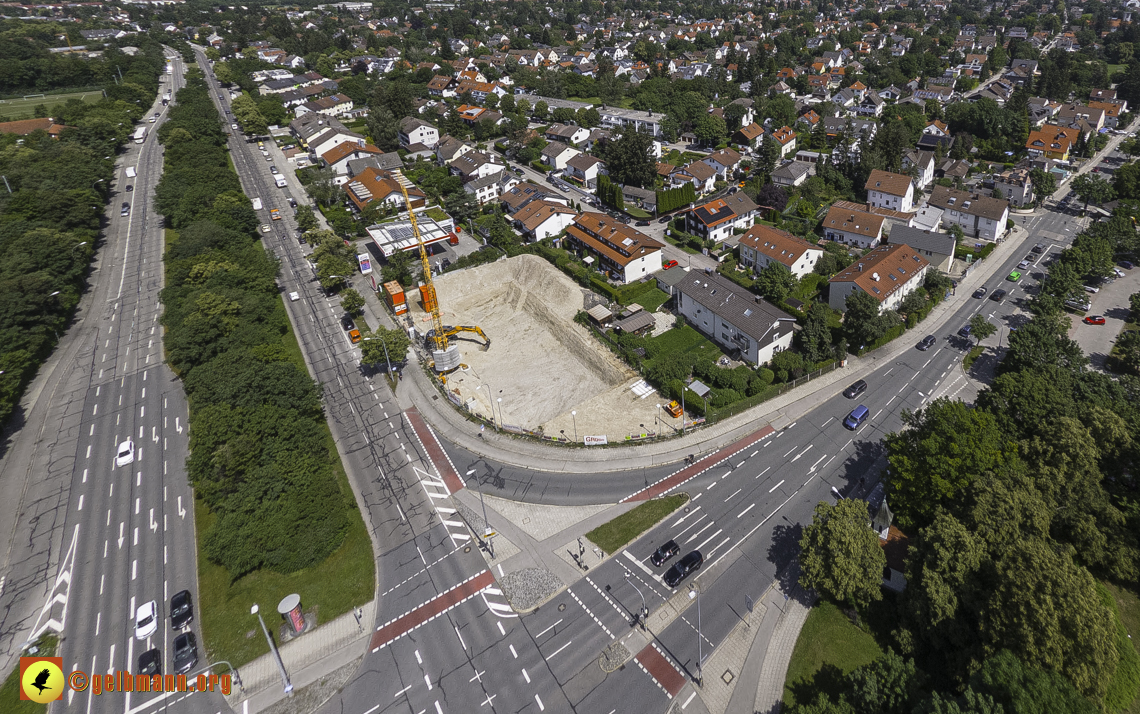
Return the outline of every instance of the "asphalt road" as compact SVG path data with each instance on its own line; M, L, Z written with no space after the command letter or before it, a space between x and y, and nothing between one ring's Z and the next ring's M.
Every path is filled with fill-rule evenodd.
M154 135L168 109L158 99L145 116L160 114L141 145L126 144L111 189L111 199L89 291L78 321L61 344L61 363L69 368L67 417L51 445L52 458L68 465L62 495L66 509L57 559L64 577L57 579L54 571L38 572L39 583L12 579L35 592L46 579L61 600L49 610L41 610L28 630L63 615L66 628L59 648L65 671L82 670L90 675L137 669L137 656L149 648L160 650L163 672L171 671L173 632L166 618L168 597L183 588L197 593L192 498L184 468L188 447L187 404L180 384L163 362L159 293L163 283L163 219L152 211L153 189L162 173L162 150ZM89 712L198 711L224 704L216 694L95 694L69 691L62 702L65 710ZM143 640L135 639L134 612L137 605L155 599L160 619L155 633ZM116 446L129 439L134 443L134 462L116 468ZM162 92L182 86L181 60L175 59L174 73L163 76ZM35 398L52 400L59 382ZM125 167L135 168L138 176L126 178ZM120 205L129 204L129 215L120 215Z

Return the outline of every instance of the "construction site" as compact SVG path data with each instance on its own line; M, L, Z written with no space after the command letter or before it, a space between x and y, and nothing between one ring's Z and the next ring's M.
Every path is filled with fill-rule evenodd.
M448 336L448 343L458 348L459 368L446 374L446 388L454 400L499 426L582 442L586 435L606 435L611 442L647 432L670 433L681 424L659 408L666 401L574 319L577 313L593 305L586 302L593 296L541 257L524 255L433 278L441 320L447 333L452 326L473 326ZM421 338L433 330L433 320L418 291L409 291L410 313Z

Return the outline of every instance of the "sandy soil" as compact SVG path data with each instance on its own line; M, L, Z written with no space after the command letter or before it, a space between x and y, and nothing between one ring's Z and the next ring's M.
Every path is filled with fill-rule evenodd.
M607 434L611 440L640 432L642 423L652 432L656 414L668 418L655 407L663 401L656 393L641 400L629 390L639 377L573 319L590 294L540 257L524 255L471 269L446 274L435 280L445 325L478 325L491 339L491 347L485 351L477 335L463 335L458 342L466 368L451 374L447 386L476 412L491 417L493 398L495 420L511 425L555 435L563 430L571 438L576 427L579 440L584 434ZM413 319L421 330L431 329L416 292L409 294Z

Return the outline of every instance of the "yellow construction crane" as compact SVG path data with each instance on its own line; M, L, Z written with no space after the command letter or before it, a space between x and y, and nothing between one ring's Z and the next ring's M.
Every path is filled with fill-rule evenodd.
M424 279L424 283L419 288L425 310L431 314L433 328L428 335L434 344L433 356L437 373L446 373L460 367L458 348L449 344L448 338L462 331L476 332L486 340L485 347L489 348L490 341L480 328L475 326L445 327L443 323L428 256L408 194L405 186L400 182L400 187L410 219L413 233L418 243Z

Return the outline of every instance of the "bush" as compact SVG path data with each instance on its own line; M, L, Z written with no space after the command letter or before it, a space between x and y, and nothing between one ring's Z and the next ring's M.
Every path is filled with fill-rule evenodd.
M766 367L759 369L759 380L766 386L771 385L775 379L775 374L773 370Z

